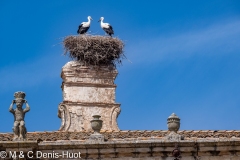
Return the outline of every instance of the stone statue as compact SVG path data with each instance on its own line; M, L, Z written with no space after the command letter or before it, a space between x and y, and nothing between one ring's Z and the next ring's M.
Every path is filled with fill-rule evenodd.
M30 108L27 102L28 101L24 99L25 97L25 93L23 92L15 92L14 95L15 99L12 102L10 106L9 110L14 116L14 121L13 132L14 134L13 141L21 140L19 141L25 140L27 131L26 129L24 119L26 111L27 113L30 109ZM24 110L22 107L24 103L26 104L26 108ZM16 104L16 109L13 109L13 105Z

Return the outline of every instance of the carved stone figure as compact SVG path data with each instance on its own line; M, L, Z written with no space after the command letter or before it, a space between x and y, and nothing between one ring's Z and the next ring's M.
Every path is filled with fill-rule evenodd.
M20 91L19 92L15 92L14 95L15 99L12 102L10 106L9 110L14 116L14 122L13 131L14 135L13 140L14 141L20 140L19 141L25 140L27 131L25 125L24 116L25 118L25 113L29 111L30 109L29 104L28 106L27 100L23 99L25 98L25 93ZM26 108L24 110L22 107L24 103L26 104ZM16 109L13 109L14 104L16 104Z

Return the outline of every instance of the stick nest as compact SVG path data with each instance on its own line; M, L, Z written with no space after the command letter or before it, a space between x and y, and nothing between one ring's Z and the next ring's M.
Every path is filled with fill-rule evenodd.
M65 56L68 52L71 58L83 63L85 64L83 65L104 66L102 65L107 66L112 65L116 66L116 64L121 64L121 59L125 57L123 53L124 43L120 40L121 39L104 36L79 35L77 36L69 36L65 38L63 42L64 44L65 52Z

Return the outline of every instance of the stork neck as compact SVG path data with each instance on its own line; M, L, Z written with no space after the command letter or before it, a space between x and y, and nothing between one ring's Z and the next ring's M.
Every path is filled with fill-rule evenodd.
M90 24L91 23L91 19L88 17L88 23Z
M103 23L103 19L101 19L101 26Z

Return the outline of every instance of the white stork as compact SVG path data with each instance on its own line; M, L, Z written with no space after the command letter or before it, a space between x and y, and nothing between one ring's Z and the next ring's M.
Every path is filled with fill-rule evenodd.
M108 23L103 23L104 17L101 17L99 21L97 22L101 21L101 24L100 25L103 30L109 35L112 37L112 33L113 35L114 33L112 26Z
M93 20L91 17L91 16L86 17L88 18L88 22L83 22L79 25L77 33L80 34L85 34L88 30L90 27L91 20Z

